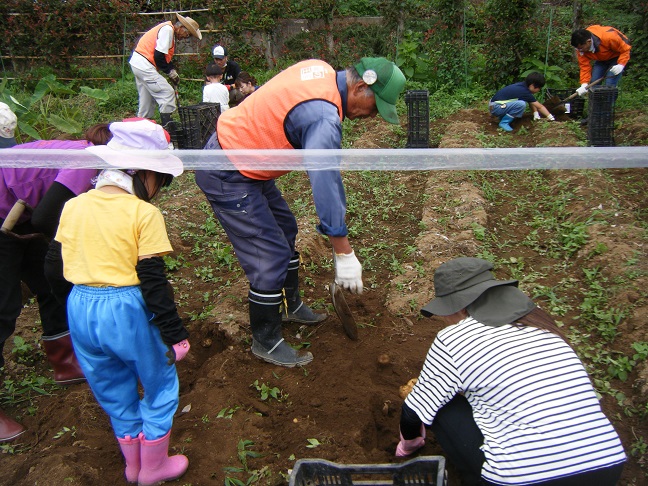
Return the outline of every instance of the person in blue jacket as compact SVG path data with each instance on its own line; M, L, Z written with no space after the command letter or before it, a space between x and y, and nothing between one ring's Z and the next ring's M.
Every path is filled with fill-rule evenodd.
M540 73L536 72L532 72L523 81L512 84L505 87L496 92L489 102L489 110L492 115L499 118L499 127L509 132L514 130L509 124L516 118L521 118L525 112L527 103L532 107L534 121L541 118L540 113L550 121L555 121L554 117L535 97L545 84L545 77Z

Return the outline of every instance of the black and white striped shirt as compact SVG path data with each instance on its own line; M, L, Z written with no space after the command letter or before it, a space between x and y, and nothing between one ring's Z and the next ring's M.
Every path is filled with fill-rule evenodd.
M456 324L441 330L430 347L419 380L405 401L424 423L431 425L437 412L458 393L464 393L472 407L474 419L484 436L483 451L485 455L482 477L496 484L509 485L530 484L593 470L624 462L626 458L621 442L611 423L603 413L590 380L580 359L564 340L550 332L527 326L504 325L499 327L487 326L469 317Z

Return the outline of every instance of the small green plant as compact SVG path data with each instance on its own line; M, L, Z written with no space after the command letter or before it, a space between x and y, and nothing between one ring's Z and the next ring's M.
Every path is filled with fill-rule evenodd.
M305 446L308 448L315 448L321 445L321 443L315 438L309 438L308 440L307 438L308 445Z
M230 407L226 407L220 410L218 413L216 418L228 419L232 419L234 413L240 409L240 406L236 405L238 406Z
M70 428L66 426L63 427L63 428L54 435L53 439L58 439L69 433L72 437L76 437L76 428L77 427L73 426Z
M259 383L259 380L255 380L250 386L255 388L256 390L260 392L260 397L262 401L266 401L270 398L273 398L278 401L282 401L286 399L289 395L283 393L278 387L271 387L265 383Z
M14 346L11 351L15 356L17 360L22 363L29 363L33 362L32 352L34 348L29 344L20 336L14 336L13 340Z
M245 482L240 479L234 477L228 476L225 477L225 485L234 486L248 486L253 483L258 482L260 478L269 474L267 467L264 467L259 470L251 470L248 463L248 459L263 457L263 454L248 449L254 446L254 442L249 440L240 440L237 445L237 456L242 467L226 467L222 469L227 473L247 473L250 475Z

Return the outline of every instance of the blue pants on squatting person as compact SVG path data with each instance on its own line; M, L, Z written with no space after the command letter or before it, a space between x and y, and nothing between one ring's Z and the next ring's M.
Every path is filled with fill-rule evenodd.
M128 481L142 484L156 484L177 475L178 470L188 468L188 459L182 455L168 457L168 447L173 418L179 402L179 383L175 364L169 364L167 353L169 349L161 339L159 328L150 321L153 315L146 306L139 286L115 287L94 287L75 285L68 298L68 317L71 335L80 365L97 400L108 415L126 461L126 476ZM142 384L144 395L140 401L138 381Z
M295 243L298 230L296 219L273 180L257 180L249 178L237 171L214 170L210 171L196 171L196 182L207 197L217 217L227 234L250 284L248 297L250 322L253 338L252 352L257 357L271 363L291 367L312 362L312 353L299 354L282 339L282 322L288 321L312 324L322 321L327 315L315 314L301 299L299 291L299 253L295 251ZM213 135L205 148L221 148ZM286 309L282 310L284 291Z
M489 102L489 109L492 115L498 117L500 120L499 127L507 131L513 131L509 124L516 118L521 118L526 110L526 102L521 100L509 100L505 101Z

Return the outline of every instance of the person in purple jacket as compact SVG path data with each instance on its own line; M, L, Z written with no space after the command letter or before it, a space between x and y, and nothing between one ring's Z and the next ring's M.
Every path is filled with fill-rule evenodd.
M55 234L61 212L66 201L92 188L92 181L99 171L94 169L23 168L0 167L0 225L4 226L0 234L0 367L4 366L3 348L6 341L13 333L22 308L22 281L37 298L43 331L43 347L54 372L54 381L62 386L77 383L85 380L74 353L68 327L65 305L56 299L44 274L44 263L50 238ZM81 150L92 145L105 145L111 137L107 124L100 124L89 127L84 140L60 140L38 141L13 146L12 149L60 149ZM24 212L12 227L4 223L10 211L19 200L24 201ZM17 434L4 433L0 415L0 440L11 440Z

